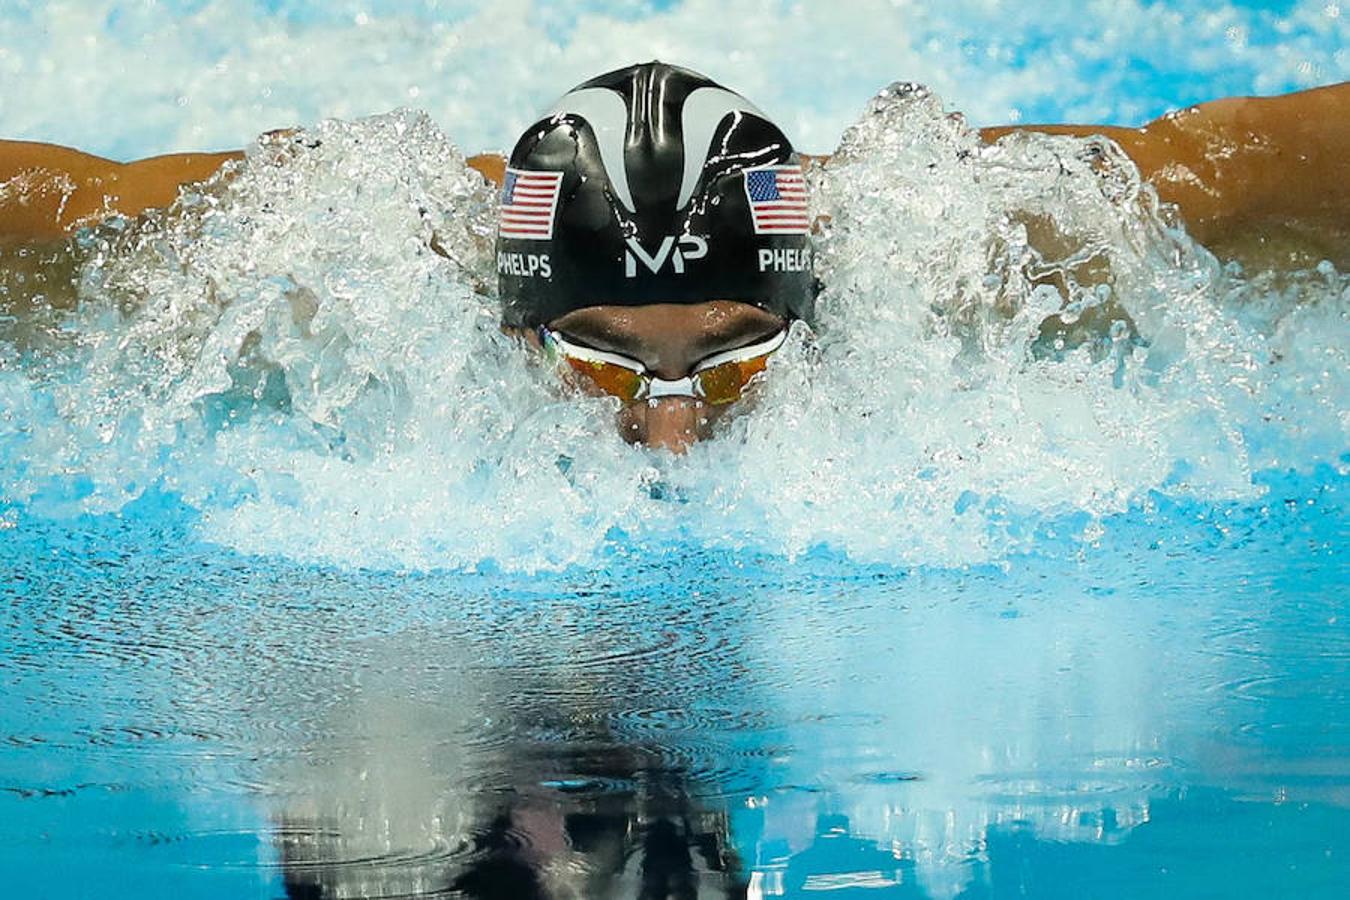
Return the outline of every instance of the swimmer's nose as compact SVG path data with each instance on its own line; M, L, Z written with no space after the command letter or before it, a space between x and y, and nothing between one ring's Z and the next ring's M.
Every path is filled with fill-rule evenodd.
M651 401L640 401L631 405L626 415L621 417L620 426L628 439L655 448L665 449L677 454L685 452L701 435L706 428L706 405L702 402L688 397L666 397Z

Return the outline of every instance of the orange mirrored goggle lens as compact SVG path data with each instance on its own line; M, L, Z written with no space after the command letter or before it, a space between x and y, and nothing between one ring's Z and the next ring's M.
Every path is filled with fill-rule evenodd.
M607 362L583 360L564 355L563 357L572 370L583 376L601 391L627 401L638 399L644 391L644 380L643 375L628 368Z
M703 400L709 404L718 405L729 403L739 399L753 378L765 370L769 357L769 353L746 360L729 361L697 373L693 377Z
M730 361L695 374L693 378L698 398L711 405L721 405L737 401L752 379L767 368L767 355L744 361ZM598 389L626 401L639 399L646 394L645 376L630 369L610 363L581 360L570 357L564 357L572 370L583 376Z

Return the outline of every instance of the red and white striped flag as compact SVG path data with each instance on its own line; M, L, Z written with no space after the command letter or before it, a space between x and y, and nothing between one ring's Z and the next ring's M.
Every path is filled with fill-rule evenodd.
M809 230L806 189L801 168L796 165L778 165L744 171L745 191L750 204L755 234L806 234Z
M505 178L499 216L499 229L501 238L548 240L552 238L557 205L563 173L553 172L518 170L507 168Z

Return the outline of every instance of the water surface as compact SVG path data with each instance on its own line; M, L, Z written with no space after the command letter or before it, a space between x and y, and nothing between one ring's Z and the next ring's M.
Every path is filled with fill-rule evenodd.
M417 32L376 8L365 25L291 3L229 52L204 38L253 26L208 4L181 20L110 8L89 58L125 67L145 15L181 39L163 66L198 73L175 117L137 99L164 68L139 69L123 118L85 115L73 143L151 153L173 134L193 146L300 120L299 132L250 141L245 161L144 221L109 221L58 247L0 250L0 826L0 869L15 896L926 896L1339 896L1350 877L1346 846L1350 689L1346 492L1350 470L1350 280L1328 262L1300 257L1275 270L1219 259L1191 239L1111 144L1025 135L988 148L933 93L898 83L864 108L852 74L789 91L766 44L737 88L803 97L806 136L849 127L830 166L810 170L823 292L816 330L796 327L750 407L683 459L629 448L614 432L604 402L570 397L547 368L497 330L491 250L495 196L461 161L504 132L497 107L535 108L536 73L505 73L490 117L464 82L438 81L419 111L380 113L426 59L463 75L510 40L585 48L588 28L513 11L497 32L472 13ZM994 79L989 93L953 104L993 122L1011 96L1068 97L1047 118L1087 110L1127 119L1156 100L1113 91L1107 51L1175 31L1173 62L1192 75L1225 60L1240 89L1291 87L1343 64L1342 18L1313 3L1272 11L1226 6L1183 33L1160 4L1092 53L1057 43L996 4L925 18L906 59L943 71L941 87ZM653 32L725 57L691 2L656 12L599 9L614 42L575 57L579 78ZM0 63L38 73L96 13L55 4L14 19L33 39ZM321 60L289 94L246 74L278 58L277 46ZM7 96L37 137L55 133L51 83ZM335 101L354 46L387 56L379 78ZM1008 46L965 39L992 15L1011 30ZM764 32L837 34L807 12ZM916 20L903 10L877 18L876 41ZM1177 83L1144 54L1129 65ZM1120 12L1104 5L1081 13L1100 25ZM969 59L1003 59L996 77Z
M824 553L793 562L672 547L658 559L616 550L603 569L548 578L341 572L240 557L192 539L181 507L144 502L122 516L13 529L7 542L0 758L2 863L16 896L106 896L400 896L456 890L477 896L667 896L696 896L794 896L848 885L896 896L1336 895L1344 883L1350 737L1350 631L1346 630L1344 477L1286 479L1271 485L1277 502L1211 511L1184 503L1115 521L1090 555L1050 551L1009 566L933 571L863 567Z

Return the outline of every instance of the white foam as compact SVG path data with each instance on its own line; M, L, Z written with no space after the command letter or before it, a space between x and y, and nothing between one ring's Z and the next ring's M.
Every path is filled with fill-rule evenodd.
M989 149L924 91L897 87L874 102L826 171L813 173L816 209L832 221L817 250L825 290L817 338L800 328L774 360L758 404L682 460L625 446L614 432L604 401L569 398L536 359L498 331L491 257L493 194L425 115L408 112L322 126L255 145L244 163L148 226L90 236L74 368L32 366L42 397L23 400L37 417L50 405L40 456L16 439L5 448L7 498L39 508L69 508L70 492L51 485L87 477L75 509L111 511L157 482L202 509L205 534L242 550L359 565L472 568L487 562L522 570L595 563L618 531L627 543L662 547L677 539L793 555L824 544L869 561L958 564L997 559L1034 545L1040 529L1067 521L1091 539L1098 519L1145 501L1151 491L1213 499L1255 497L1254 470L1336 460L1347 444L1346 279L1332 270L1304 275L1296 298L1234 280L1163 217L1129 161L1109 144L1026 134ZM1099 315L1082 345L1059 348L1040 332L1053 316Z

